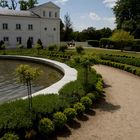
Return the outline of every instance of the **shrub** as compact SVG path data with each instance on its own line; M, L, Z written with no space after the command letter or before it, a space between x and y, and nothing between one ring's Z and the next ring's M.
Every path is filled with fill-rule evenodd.
M55 45L50 45L49 47L48 45L48 50L51 51L53 51L57 49L57 46Z
M38 43L41 47L42 50L43 48L42 42L39 38L37 41L37 45Z
M75 104L74 103L74 108L76 111L78 115L83 114L85 111L85 107L82 103L78 102Z
M92 105L92 100L88 97L84 96L86 97L82 97L80 100L80 102L84 105L86 109L89 109Z
M56 112L58 113L54 113L53 117L53 121L55 125L56 128L62 128L65 124L67 120L67 118L65 114L61 112Z
M4 43L5 42L1 40L0 43L0 49L3 49L1 47Z
M37 49L39 55L39 50L43 48L42 47L40 44L36 43L35 45L35 49Z
M24 45L20 44L19 45L18 43L17 48L22 49L24 48Z
M102 78L98 78L98 82L96 84L96 90L101 93L103 92L103 82Z
M89 93L85 96L89 97L92 101L95 101L96 99L96 95L93 93Z
M12 133L7 133L0 139L3 140L19 140L19 138L16 134Z
M71 120L75 118L77 114L75 109L73 108L66 108L64 111L65 116L66 114L67 120Z
M88 44L94 47L99 47L99 41L97 40L88 40Z
M79 54L81 54L84 49L82 46L78 46L77 48L76 46L76 52Z
M44 118L40 120L39 125L39 130L41 134L48 135L54 131L54 125L52 121L48 118Z
M60 52L64 52L69 48L65 45L61 46L60 45L59 50Z

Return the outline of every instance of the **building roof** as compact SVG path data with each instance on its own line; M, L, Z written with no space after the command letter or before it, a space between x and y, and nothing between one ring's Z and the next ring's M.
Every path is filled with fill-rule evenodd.
M49 2L39 5L33 8L29 9L29 10L33 11L32 10L40 9L42 7L48 7L60 9L60 7L59 7L55 4L53 2L49 1Z
M1 7L0 11L0 15L5 16L16 16L29 17L34 17L38 18L39 16L30 11L20 11L16 10L2 9Z

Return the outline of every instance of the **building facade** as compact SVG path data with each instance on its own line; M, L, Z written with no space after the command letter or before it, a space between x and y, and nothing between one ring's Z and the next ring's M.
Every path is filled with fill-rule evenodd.
M14 10L0 9L0 40L3 40L8 47L9 48L15 48L17 44L22 44L25 46L27 46L27 41L30 37L30 41L31 39L33 43L33 46L37 41L39 38L42 42L44 47L46 47L50 45L57 44L60 42L60 8L53 3L51 2L50 2L40 5L28 10L29 11L18 11Z

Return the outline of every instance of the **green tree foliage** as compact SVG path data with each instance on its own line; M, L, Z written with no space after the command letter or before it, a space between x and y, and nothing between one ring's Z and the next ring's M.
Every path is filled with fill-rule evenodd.
M34 5L38 3L37 1L38 0L28 0L28 8L30 9L36 6Z
M16 134L10 133L6 133L0 140L19 140L19 138Z
M3 8L7 7L9 9L15 10L17 6L17 4L16 0L9 0L11 1L7 0L0 0L0 7L4 7Z
M116 30L110 38L111 40L116 42L118 47L119 45L122 51L123 50L125 46L129 46L130 45L131 47L133 40L134 42L134 36L129 34L131 33L123 30Z
M134 40L134 36L129 34L131 33L123 30L116 30L110 38L110 39L119 41L122 40L126 41L124 40L128 41L131 40L129 41Z
M20 0L19 2L20 8L20 10L27 10L28 8L28 2L24 0Z
M139 25L140 21L140 1L138 0L119 0L116 2L116 6L113 9L114 13L116 17L117 28L119 29L123 29L127 31L129 31L134 34L135 38L140 38L140 23Z
M39 77L41 73L41 70L38 68L33 68L28 65L23 65L21 64L20 66L16 68L16 75L18 79L18 81L24 84L26 84L28 92L29 106L29 110L33 109L32 108L32 91L31 89L32 83L36 78L37 80L38 75Z
M71 19L69 14L67 12L66 15L64 17L64 41L71 41L72 39L72 34L73 32ZM63 25L61 24L60 24L61 26Z

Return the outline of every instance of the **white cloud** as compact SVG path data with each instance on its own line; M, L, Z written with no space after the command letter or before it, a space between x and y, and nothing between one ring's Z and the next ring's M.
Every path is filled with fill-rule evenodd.
M59 4L63 4L62 5L69 1L70 0L56 0L55 3Z
M117 0L103 0L103 4L107 5L106 6L106 7L113 8L114 7Z
M103 20L111 23L115 23L115 17L104 17Z
M97 21L101 20L101 17L95 13L94 12L90 12L89 15L90 19L95 20L93 21Z

